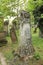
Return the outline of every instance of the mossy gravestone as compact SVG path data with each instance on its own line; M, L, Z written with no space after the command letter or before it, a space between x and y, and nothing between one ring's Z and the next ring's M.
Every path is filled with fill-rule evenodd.
M16 43L17 39L16 32L16 25L14 21L13 24L10 30L10 34L12 42L12 43Z
M34 53L34 49L32 44L31 35L31 29L30 20L30 16L29 12L27 12L23 10L22 12L21 10L20 17L20 34L19 45L17 50L14 54L14 58L15 56L14 60L14 64L12 65L29 65L28 61L30 57L31 58L32 58Z
M22 58L23 57L30 56L34 53L34 49L32 44L31 35L31 28L30 17L30 13L23 10L22 12L21 10L21 16L20 14L21 19L20 26L20 44L19 48L20 46L19 53Z

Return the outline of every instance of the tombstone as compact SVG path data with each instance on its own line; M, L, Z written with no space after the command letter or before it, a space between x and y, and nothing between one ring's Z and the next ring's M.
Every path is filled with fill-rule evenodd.
M0 43L2 44L3 43L7 43L5 31L3 29L4 24L3 19L4 21L3 17L0 16L0 24L1 22L0 29Z
M39 31L39 35L42 39L43 37L43 18L40 18L38 23Z
M17 40L16 32L14 24L13 24L11 29L10 30L10 36L13 43L15 43Z
M29 12L27 12L23 10L22 10L20 14L20 32L19 41L19 45L16 51L13 51L14 55L14 65L16 65L17 62L17 65L29 65L28 60L29 62L29 57L33 57L34 51L33 44L32 46L31 33L31 29L30 20L30 16Z
M0 31L0 43L7 43L5 31Z
M27 12L23 10L20 12L20 28L19 32L20 30L19 41L18 39L19 44L17 49L15 50L17 51L13 50L12 52L14 55L14 59L13 59L11 64L9 65L29 65L29 58L32 58L35 50L34 49L32 44L31 35L31 29L30 16L29 12ZM14 31L14 30L13 29L13 31Z
M8 34L8 27L9 21L7 20L5 21L4 22L4 30L6 33L7 36Z
M27 12L23 10L22 12L21 10L21 15L20 16L21 20L20 25L20 40L19 44L20 42L19 47L20 47L19 51L21 52L19 52L20 56L24 57L25 56L29 56L33 54L34 53L34 49L32 44L31 35L31 25L30 20L30 16L29 12Z

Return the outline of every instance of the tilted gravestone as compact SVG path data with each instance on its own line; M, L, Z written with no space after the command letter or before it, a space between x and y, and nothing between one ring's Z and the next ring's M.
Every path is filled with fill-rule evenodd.
M19 43L20 50L19 48L19 53L21 57L29 56L33 54L34 50L32 43L31 36L31 25L30 20L30 16L29 12L27 12L23 10L24 11L21 11L20 15L21 13L20 18L21 18L20 27L20 43L19 41L20 45Z
M19 41L19 45L15 53L13 50L14 55L14 59L12 63L15 63L12 65L17 65L15 64L20 65L29 65L28 60L29 62L29 57L31 57L32 58L34 53L34 49L32 44L31 35L31 31L30 18L30 14L27 12L23 10L22 10L20 14L20 30Z
M11 28L10 31L10 36L13 43L15 43L17 40L16 31L15 27L15 23L14 23Z

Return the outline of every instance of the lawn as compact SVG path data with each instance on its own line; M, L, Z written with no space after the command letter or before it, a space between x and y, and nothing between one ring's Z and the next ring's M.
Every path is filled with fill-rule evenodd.
M39 35L39 30L37 30L37 33L33 33L32 31L32 42L35 49L35 52L40 55L41 59L43 59L43 38L40 38Z
M17 43L12 43L10 37L7 37L8 43L4 46L0 47L0 52L2 52L6 58L7 61L11 60L13 57L12 51L17 49L18 47L18 43L16 42ZM39 38L39 34L37 33L39 32L38 30L36 34L35 32L34 34L32 29L32 31L32 43L34 47L35 51L35 53L40 55L41 59L43 59L43 39Z

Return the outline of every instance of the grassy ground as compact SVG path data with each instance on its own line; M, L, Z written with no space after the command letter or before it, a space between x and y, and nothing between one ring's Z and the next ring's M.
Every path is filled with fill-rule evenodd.
M8 61L12 59L13 57L12 51L17 49L18 45L18 43L12 43L10 37L7 37L8 43L4 46L0 47L0 52L2 52L6 58L7 60ZM39 38L38 32L38 30L36 34L33 33L33 29L32 32L32 42L35 49L36 54L39 54L41 58L42 60L43 58L43 39Z
M39 37L39 31L37 29L37 33L33 33L32 31L32 42L35 49L35 52L40 55L40 56L43 60L43 39Z
M7 61L8 59L8 61L12 59L13 57L12 51L17 49L18 45L18 43L12 43L11 39L9 38L11 37L7 37L8 43L5 45L1 47L0 48L0 52L2 52L6 58Z

